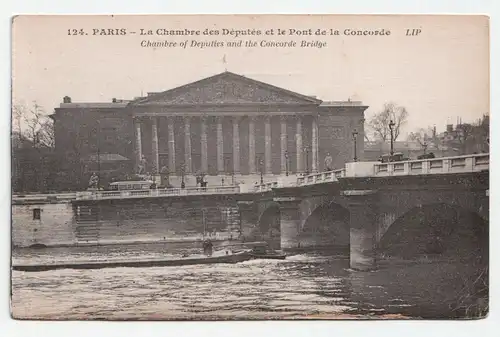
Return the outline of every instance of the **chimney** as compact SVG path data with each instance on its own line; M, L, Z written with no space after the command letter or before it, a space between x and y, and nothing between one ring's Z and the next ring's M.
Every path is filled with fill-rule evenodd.
M63 97L63 103L71 103L71 97L67 96Z
M452 132L453 130L453 124L448 124L446 127L447 132Z

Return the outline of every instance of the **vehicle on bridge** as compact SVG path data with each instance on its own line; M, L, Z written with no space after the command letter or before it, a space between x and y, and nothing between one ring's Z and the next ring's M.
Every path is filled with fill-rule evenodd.
M381 156L380 155L379 161L383 163L391 162L395 162L404 161L410 160L410 158L404 156L404 154L400 152L392 154L385 154Z
M147 180L143 181L121 181L110 183L110 190L114 191L133 190L147 190L151 189L152 185L154 184L153 181Z
M430 152L430 153L419 155L417 158L418 160L423 159L431 159L435 158L435 156L433 152Z

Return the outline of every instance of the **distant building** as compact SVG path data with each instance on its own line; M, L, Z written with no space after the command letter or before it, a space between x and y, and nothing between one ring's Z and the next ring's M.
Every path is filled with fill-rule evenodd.
M486 152L489 152L489 116L485 115L484 117L475 123L458 123L454 128L454 124L448 124L445 131L438 135L438 138L443 147L449 148L450 150L454 151L456 155Z
M183 86L130 100L113 99L108 103L73 103L70 97L66 97L52 116L55 122L55 151L65 159L61 170L80 188L84 188L92 171L106 171L110 176L141 171L151 173L156 177L160 172L167 172L173 186L178 187L181 177L186 177L186 185L194 184L196 180L187 178L201 173L206 174L208 185L221 184L221 180L253 183L259 180L261 174L267 179L280 174L319 171L324 169L324 159L329 152L333 159L332 168L340 168L353 158L354 149L353 130L357 131L357 157L363 159L364 153L364 112L368 107L356 101L324 102L314 97L300 94L229 72L225 72Z

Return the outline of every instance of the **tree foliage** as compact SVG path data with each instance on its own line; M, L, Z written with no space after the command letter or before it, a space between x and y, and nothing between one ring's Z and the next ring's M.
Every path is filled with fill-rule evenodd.
M385 142L390 140L390 130L389 125L392 120L394 124L393 131L394 142L400 136L402 127L407 123L409 113L405 107L399 106L394 103L390 102L385 104L383 110L375 114L368 122L368 128L372 133L375 139L381 141Z

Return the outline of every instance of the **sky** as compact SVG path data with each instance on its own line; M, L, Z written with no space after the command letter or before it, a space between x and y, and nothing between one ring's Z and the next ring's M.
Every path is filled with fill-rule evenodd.
M464 121L474 121L489 111L489 20L483 16L267 16L19 16L13 22L13 104L28 104L35 101L49 113L62 102L62 98L67 95L75 102L110 102L112 98L129 99L151 92L163 91L213 75L226 70L307 95L313 95L323 100L359 100L369 107L365 114L367 119L383 108L384 103L393 102L409 110L409 120L403 132L408 132L434 125L440 130L448 123L456 123L458 116ZM149 48L140 46L143 40L177 42L196 40L200 42L257 41L294 41L299 45L304 41L326 43L323 47L284 48L192 47ZM159 29L213 30L260 30L263 35L235 37L231 35L205 36L139 36L140 29L155 31ZM303 30L339 30L339 36L306 36L290 35L290 29ZM390 36L348 36L343 34L345 30L390 30ZM127 35L101 35L102 29L126 29ZM81 30L89 35L68 35L68 30ZM421 29L418 35L406 36L407 29ZM285 31L286 35L276 36L277 28ZM271 28L276 35L264 35Z

